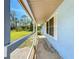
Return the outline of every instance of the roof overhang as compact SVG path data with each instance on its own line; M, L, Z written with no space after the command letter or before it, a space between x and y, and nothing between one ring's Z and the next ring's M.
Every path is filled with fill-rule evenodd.
M22 5L25 10L26 11L27 11L31 18L35 20L37 23L41 24L47 21L55 11L63 1L64 0L29 0L23 1L25 0L19 0L20 4Z

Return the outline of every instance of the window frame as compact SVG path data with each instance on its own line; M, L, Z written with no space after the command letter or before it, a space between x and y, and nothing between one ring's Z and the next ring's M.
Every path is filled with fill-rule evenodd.
M55 15L49 19L46 23L46 34L52 37L56 40L57 40L57 20ZM53 36L49 34L49 29L47 27L48 24L47 24L50 20L50 19L54 18L54 27L53 25L54 29L53 30L54 32ZM48 31L47 32L47 30L48 30Z

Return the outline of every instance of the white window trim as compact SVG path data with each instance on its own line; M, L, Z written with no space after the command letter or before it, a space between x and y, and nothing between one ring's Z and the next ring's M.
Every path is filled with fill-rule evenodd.
M57 20L55 15L53 16L54 18L54 36L52 36L46 32L47 35L54 38L56 41L57 39ZM49 20L48 19L48 21L49 21Z

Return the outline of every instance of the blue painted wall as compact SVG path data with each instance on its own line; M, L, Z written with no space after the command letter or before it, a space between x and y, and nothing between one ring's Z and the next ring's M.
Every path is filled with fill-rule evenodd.
M54 47L64 59L74 59L74 1L72 0L64 0L64 1L61 5L56 12L57 12L56 16L57 24L57 40L56 40L52 37L50 35L46 34L45 28L45 24L42 28L42 33L47 37L49 42L51 42L49 43L53 45L51 46L55 46Z

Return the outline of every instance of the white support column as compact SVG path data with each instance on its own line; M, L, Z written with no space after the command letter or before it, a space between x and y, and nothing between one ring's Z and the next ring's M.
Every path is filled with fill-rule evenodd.
M33 45L34 51L33 59L36 59L36 53L37 47L36 47L38 42L37 37L38 39L37 34L37 24L35 22L34 24L35 28L34 26L35 33L33 37L34 37L33 41Z
M33 59L36 57L36 51L37 39L37 25L33 19L33 32L35 32L33 36L32 35L33 43L29 52L27 56L27 59L29 59L32 51L34 48L35 53L34 51Z
M37 46L37 37L38 39L37 30L37 23L36 25L36 29L35 27L36 31L35 36L36 40L35 38L35 43Z
M33 34L34 45L36 45L37 39L37 25L35 21L33 19L33 32L35 32L34 36Z

